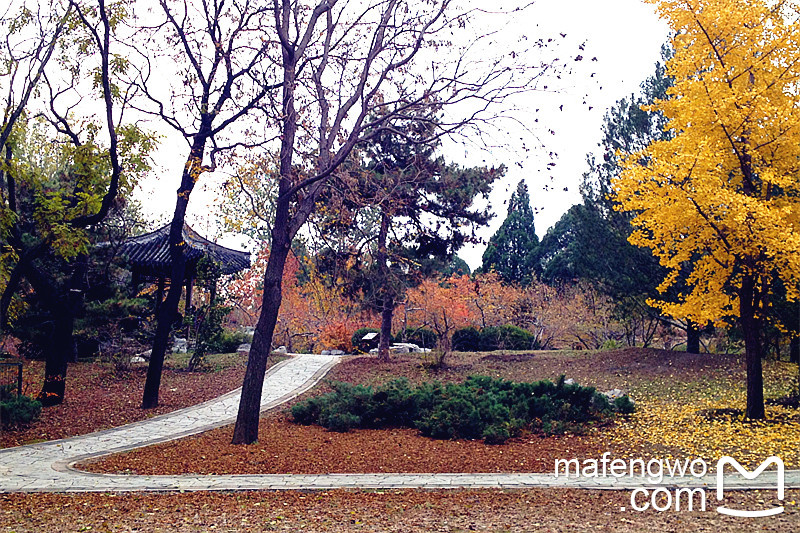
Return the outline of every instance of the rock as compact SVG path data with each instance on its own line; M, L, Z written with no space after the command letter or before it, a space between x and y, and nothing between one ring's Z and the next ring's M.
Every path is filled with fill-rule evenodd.
M611 390L603 392L601 393L611 400L614 400L625 395L624 391L616 388Z
M341 350L336 349L334 350L330 350L330 355L335 356L340 356L345 355L345 352Z
M151 357L152 353L152 349L151 349L146 350L146 351L136 355L135 357L143 358L144 359L149 361Z
M251 349L251 344L245 343L238 345L237 350L236 349L237 354L249 354L249 353Z
M564 382L565 385L571 385L575 384L575 380L572 378L568 378L570 379L566 379Z
M331 355L331 351L329 350L323 350L321 353L321 355Z
M410 343L395 343L391 346L399 348L403 347L407 348L411 352L415 352L421 348L418 345Z
M188 343L186 338L180 338L174 337L173 352L178 353L187 353L188 347Z
M137 363L145 363L146 361L143 357L137 356L135 356L131 358L129 362L132 364Z
M280 346L274 350L273 351L274 354L282 355L286 355L287 354L287 350L286 346L282 346L284 345Z
M370 354L374 354L377 355L379 351L378 348L372 348L374 349L370 349L369 352Z
M243 333L247 335L253 335L255 330L255 327L251 326L240 326L239 330Z

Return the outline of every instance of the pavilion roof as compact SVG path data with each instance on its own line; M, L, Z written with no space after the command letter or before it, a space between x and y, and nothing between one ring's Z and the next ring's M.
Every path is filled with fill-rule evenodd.
M170 259L168 246L170 225L168 224L149 233L127 239L122 243L120 251L128 260L132 267L139 269L143 274L169 278L170 272ZM200 235L186 224L183 225L183 238L187 245L187 271L195 266L198 260L203 256L207 256L219 263L223 274L231 274L250 267L250 253L236 250L213 243Z

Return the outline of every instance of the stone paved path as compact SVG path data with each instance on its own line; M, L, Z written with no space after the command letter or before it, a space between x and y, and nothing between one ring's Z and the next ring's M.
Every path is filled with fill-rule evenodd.
M205 403L137 423L78 437L0 450L0 493L19 492L187 491L206 490L296 490L350 488L386 489L393 488L500 488L561 487L607 489L629 489L639 487L701 487L716 488L716 479L711 474L702 478L665 476L661 483L642 483L641 479L602 477L593 478L557 477L553 474L505 474L487 473L465 474L328 474L312 475L214 475L146 476L95 474L76 470L70 465L90 458L175 439L232 423L238 408L239 394L237 390ZM338 360L336 356L298 355L271 368L266 376L262 398L262 410L270 409L306 391L319 381ZM776 472L765 472L752 481L738 475L725 475L725 489L752 488L776 489ZM786 471L785 487L800 488L800 471Z

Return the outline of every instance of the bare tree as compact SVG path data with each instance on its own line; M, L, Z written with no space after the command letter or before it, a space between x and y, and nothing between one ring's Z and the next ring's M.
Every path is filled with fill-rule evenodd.
M274 43L265 38L264 18L270 11L259 2L247 0L188 2L159 0L161 21L145 29L147 37L142 50L143 67L140 74L139 83L152 105L139 110L156 116L185 139L189 150L183 167L169 234L169 250L171 262L171 284L164 304L159 307L156 332L142 402L143 409L157 406L162 368L170 330L177 314L186 264L183 227L190 196L201 175L217 168L218 158L238 147L250 149L245 128L235 129L247 117L252 128L263 99L281 83L270 83L271 66L266 54ZM178 71L172 76L163 70L173 63Z
M402 0L323 0L313 7L297 0L273 0L271 9L281 54L275 61L282 75L282 87L273 112L280 120L278 190L271 236L271 252L264 276L263 304L250 352L233 439L235 445L257 441L260 404L265 371L281 301L281 278L292 240L314 210L326 183L358 144L387 129L403 137L393 124L422 116L441 116L428 135L410 142L433 143L447 135L468 131L477 136L497 115L494 109L512 95L536 88L536 81L551 65L543 63L532 66L523 63L527 47L538 47L543 43L519 44L519 49L493 57L492 48L499 36L489 33L459 42L459 36L493 14L478 10L460 10L452 0L417 2Z

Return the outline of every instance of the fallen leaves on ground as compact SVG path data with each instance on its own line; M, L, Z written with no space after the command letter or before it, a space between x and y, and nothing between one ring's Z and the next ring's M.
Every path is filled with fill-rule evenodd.
M787 468L800 468L800 410L788 406L766 405L766 420L756 421L745 420L742 414L745 404L745 384L743 380L724 377L713 379L707 377L697 382L686 381L675 387L662 382L661 394L652 394L638 403L636 414L620 422L611 433L617 450L633 450L635 442L656 443L679 450L684 457L699 457L711 463L724 455L732 456L743 465L758 466L767 457L775 455L781 458ZM768 384L767 396L775 398L788 393L786 376L796 371L796 365L773 363L768 365L767 380Z
M773 453L784 453L789 467L797 464L800 425L793 419L774 427L751 425L748 430L724 426L725 420L698 420L697 411L710 406L733 407L741 403L744 386L737 356L699 355L644 349L629 349L607 352L539 352L525 356L518 354L454 354L447 367L436 371L425 365L424 357L413 354L399 356L387 363L372 357L349 358L333 368L327 380L376 385L397 377L406 377L413 383L436 380L460 381L469 375L480 374L522 381L557 378L562 374L603 391L616 387L629 391L639 403L638 412L611 425L592 429L584 435L566 435L544 438L531 434L498 446L485 445L482 441L442 441L422 437L413 429L355 430L342 434L327 431L319 427L294 425L284 412L271 412L261 420L258 445L230 446L232 427L222 428L192 437L105 458L82 466L92 471L149 474L366 473L379 472L553 472L555 459L599 457L607 449L619 457L666 458L682 456L701 457L713 462L724 452L740 459L762 460ZM769 363L766 373L770 394L778 394L792 365ZM318 394L330 389L325 385L301 397Z
M767 519L747 519L723 516L715 512L716 501L710 492L706 511L657 512L652 510L637 512L630 510L630 492L624 491L531 489L527 490L464 490L428 491L419 490L282 492L197 493L177 494L24 494L0 495L0 523L3 531L22 533L48 531L127 531L172 532L225 531L248 532L276 531L349 532L450 532L481 531L505 532L544 531L584 532L591 531L625 532L630 531L688 532L715 531L729 532L764 528L775 532L788 533L796 531L800 516L796 501L800 499L800 491L788 489L784 503L786 512ZM754 509L775 505L775 490L726 493L726 506Z
M216 354L208 357L213 370L194 372L186 372L184 361L173 361L168 357L161 381L158 408L143 411L140 407L147 368L145 364L132 365L132 369L117 373L111 364L100 362L80 362L69 365L65 402L59 405L43 409L39 420L27 427L11 431L0 431L0 448L75 436L142 420L209 400L241 386L247 357L234 354ZM35 396L41 388L44 371L44 362L25 360L23 394ZM279 360L271 357L270 365Z

